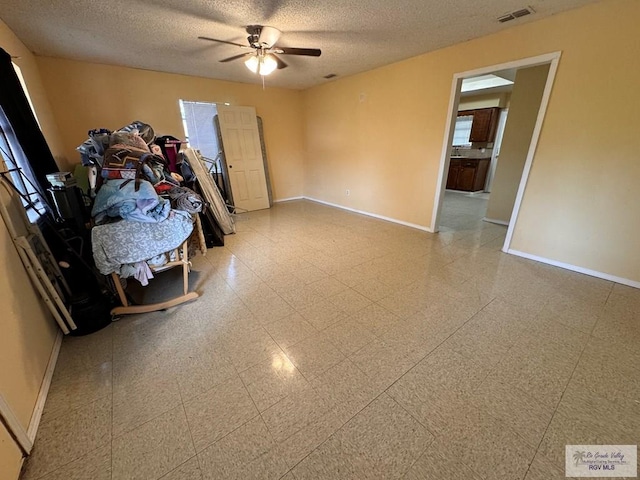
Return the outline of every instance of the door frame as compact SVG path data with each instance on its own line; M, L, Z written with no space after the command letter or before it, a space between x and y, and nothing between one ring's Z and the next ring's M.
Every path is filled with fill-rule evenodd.
M509 107L501 109L499 116L493 150L491 158L491 162L487 176L484 192L489 193L491 191L486 189L491 187L494 179L501 145L508 115Z
M444 195L450 158L450 147L453 137L456 116L460 99L460 92L463 79L506 69L531 67L546 64L550 65L531 141L526 158L516 197L502 251L507 252L510 246L516 222L525 192L526 185L532 165L547 108L561 55L561 50L545 54L457 73L453 76L441 156L430 229L434 233L438 232L438 228Z

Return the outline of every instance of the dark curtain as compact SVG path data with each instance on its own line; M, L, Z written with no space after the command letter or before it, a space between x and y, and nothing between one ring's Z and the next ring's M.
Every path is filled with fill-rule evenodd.
M29 163L35 180L38 184L40 191L45 192L49 185L45 175L58 171L57 165L35 118L27 98L23 90L19 79L13 67L10 54L0 48L0 98L0 105L14 132L16 137L22 148L23 152Z

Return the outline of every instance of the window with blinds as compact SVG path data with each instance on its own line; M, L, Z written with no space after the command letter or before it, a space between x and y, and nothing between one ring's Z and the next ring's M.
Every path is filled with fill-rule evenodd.
M473 120L473 115L469 115L467 116L461 116L457 117L456 121L454 134L452 144L454 146L471 146L470 137Z
M205 157L211 159L216 159L220 150L217 136L214 125L214 116L218 114L216 104L210 103L186 101L180 100L180 108L187 142L190 147L200 150L201 154Z

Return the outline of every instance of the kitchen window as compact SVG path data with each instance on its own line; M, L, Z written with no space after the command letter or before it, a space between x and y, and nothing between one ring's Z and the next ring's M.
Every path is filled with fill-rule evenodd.
M466 115L464 116L457 116L452 144L454 146L471 146L470 137L474 116L472 115Z

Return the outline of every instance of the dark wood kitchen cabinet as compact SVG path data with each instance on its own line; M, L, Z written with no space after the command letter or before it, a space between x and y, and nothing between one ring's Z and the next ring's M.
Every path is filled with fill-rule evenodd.
M487 108L471 110L459 111L457 116L473 116L473 119L471 131L469 139L470 142L485 143L493 142L495 139L500 111L500 108L496 107Z
M450 162L449 170L446 183L446 189L450 189L457 190L458 183L458 179L461 168L460 167L460 161L456 159L451 159Z
M479 159L459 158L451 158L450 162L449 171L446 184L446 189L476 192L484 189L490 158Z

